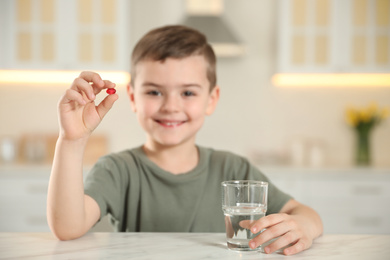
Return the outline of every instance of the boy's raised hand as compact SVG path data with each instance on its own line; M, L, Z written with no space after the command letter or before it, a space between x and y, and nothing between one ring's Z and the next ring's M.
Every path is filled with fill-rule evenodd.
M99 94L103 89L114 88L115 84L107 80L102 80L99 74L88 71L84 71L74 81L69 89L65 93L60 100L58 105L58 109L60 128L60 136L68 140L77 140L87 138L98 125L106 114L112 107L114 103L118 98L117 94L108 95L96 106L94 102L97 94Z

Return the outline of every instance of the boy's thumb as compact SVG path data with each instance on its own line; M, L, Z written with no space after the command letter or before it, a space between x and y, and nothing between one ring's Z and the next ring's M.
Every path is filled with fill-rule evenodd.
M119 96L116 94L110 94L105 97L97 107L97 112L99 115L102 120L103 118L112 107L116 100L118 100Z

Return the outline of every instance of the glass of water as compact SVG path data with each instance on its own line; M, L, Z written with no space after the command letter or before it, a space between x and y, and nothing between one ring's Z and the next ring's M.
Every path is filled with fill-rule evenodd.
M222 207L225 216L225 220L227 243L228 248L232 250L243 251L261 250L261 246L255 249L251 249L248 244L249 241L258 235L261 231L254 235L250 230L253 223L265 215L267 208L268 182L266 182L247 180L235 180L233 181L226 181L222 182Z

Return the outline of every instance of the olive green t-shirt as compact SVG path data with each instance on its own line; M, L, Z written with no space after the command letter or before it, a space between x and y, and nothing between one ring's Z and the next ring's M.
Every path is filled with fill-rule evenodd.
M221 182L228 180L244 180L248 179L265 181L269 182L268 195L268 207L267 214L277 213L291 197L277 189L258 169L253 166L244 158L228 152L218 151L208 148L198 147L199 155L199 162L194 169L186 173L176 175L162 169L148 159L142 148L138 147L102 157L91 170L85 181L85 193L93 198L99 205L101 212L101 218L107 214L111 214L111 219L116 231L141 232L225 232L224 218L221 203Z

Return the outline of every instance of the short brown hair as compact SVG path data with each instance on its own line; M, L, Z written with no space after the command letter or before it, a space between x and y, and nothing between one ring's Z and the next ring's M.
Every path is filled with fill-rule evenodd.
M216 59L214 51L203 34L196 30L185 26L177 25L171 25L158 28L150 31L140 39L133 50L131 61L131 82L134 87L134 79L136 76L136 67L137 63L143 60L164 61L168 58L173 58L180 59L188 57L192 55L202 55L208 63L207 73L207 77L210 83L210 91L216 84Z

